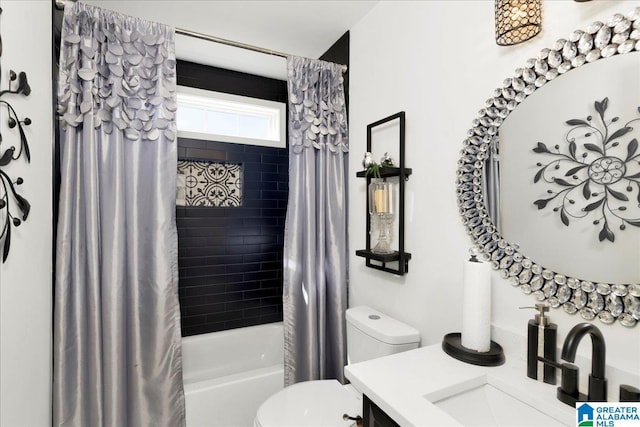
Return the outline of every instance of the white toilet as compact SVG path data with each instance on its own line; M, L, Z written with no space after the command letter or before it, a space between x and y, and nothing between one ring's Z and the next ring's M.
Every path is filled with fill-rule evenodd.
M258 409L253 427L305 427L309 426L342 427L353 425L353 421L343 421L343 414L362 415L362 393L349 384L344 386L336 380L320 380L297 383L282 390L267 399ZM416 329L368 307L362 306L346 310L348 363L355 363L417 348L420 340L419 333Z

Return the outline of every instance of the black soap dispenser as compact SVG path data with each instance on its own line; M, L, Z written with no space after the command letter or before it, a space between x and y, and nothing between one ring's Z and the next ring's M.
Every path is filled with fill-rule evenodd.
M540 380L542 379L545 383L556 384L556 368L539 360L540 356L549 361L556 362L557 342L557 325L550 322L549 317L544 314L549 311L549 305L541 303L534 306L536 307L521 307L524 308L534 308L540 312L535 315L534 319L529 320L528 325L527 371L527 376L533 379Z

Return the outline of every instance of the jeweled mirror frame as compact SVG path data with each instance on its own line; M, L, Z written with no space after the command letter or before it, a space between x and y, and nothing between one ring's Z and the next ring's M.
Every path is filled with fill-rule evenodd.
M518 251L518 246L507 241L500 234L489 216L483 191L483 172L490 145L498 141L498 131L504 120L515 108L531 94L549 81L582 65L619 54L624 54L640 50L640 6L626 15L616 13L605 23L597 21L588 26L586 31L576 30L566 39L558 39L550 49L542 49L537 57L527 60L524 67L516 69L513 77L505 80L502 88L496 89L473 123L464 140L456 176L457 198L460 213L467 231L478 248L491 263L493 269L499 270L500 276L527 294L531 294L539 301L546 301L554 308L562 307L569 314L579 313L586 320L597 318L606 324L618 323L626 327L634 327L640 319L640 284L619 284L597 283L559 274L536 263Z

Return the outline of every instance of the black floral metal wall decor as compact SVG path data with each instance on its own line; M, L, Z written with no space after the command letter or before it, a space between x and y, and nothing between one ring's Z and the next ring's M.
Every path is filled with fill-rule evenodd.
M567 132L563 145L557 144L552 148L539 141L533 151L539 154L553 157L548 163L536 163L539 168L534 177L534 183L543 182L554 186L547 190L547 197L536 200L534 204L541 210L552 206L553 212L558 212L561 222L567 227L575 220L589 218L599 230L598 237L600 241L615 242L614 229L625 230L627 226L640 227L640 153L638 149L638 140L630 136L633 122L640 121L640 116L620 125L618 116L608 119L606 115L609 104L608 97L594 103L595 116L590 115L584 119L570 119L565 122L572 128ZM638 106L636 113L640 113Z
M30 162L30 151L24 128L32 123L28 117L20 119L17 112L5 98L11 95L17 95L28 96L31 91L25 72L16 73L10 69L9 76L9 81L6 89L0 89L0 104L6 106L7 116L7 124L10 129L17 128L19 135L19 142L16 150L16 145L12 145L2 151L4 140L1 132L0 137L0 221L2 221L2 230L0 234L0 241L2 245L2 262L4 263L8 256L10 247L12 227L17 227L28 218L30 210L30 203L18 192L17 187L25 181L20 176L14 180L4 169L12 160L17 160L24 154L25 161ZM0 34L0 58L2 55L2 40ZM2 87L2 71L0 65L0 88ZM3 11L0 7L0 16Z

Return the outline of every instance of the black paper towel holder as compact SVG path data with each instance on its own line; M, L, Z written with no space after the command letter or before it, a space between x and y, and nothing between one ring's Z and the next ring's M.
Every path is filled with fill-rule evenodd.
M457 332L445 335L442 342L442 348L444 352L450 356L463 362L481 366L499 366L505 363L505 359L504 352L501 346L494 341L491 341L489 352L480 352L464 347L461 342L461 333Z

